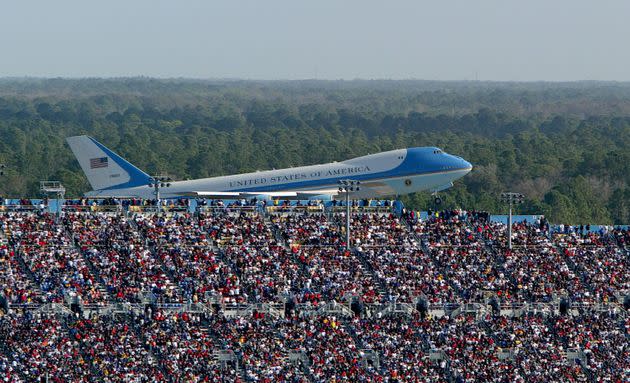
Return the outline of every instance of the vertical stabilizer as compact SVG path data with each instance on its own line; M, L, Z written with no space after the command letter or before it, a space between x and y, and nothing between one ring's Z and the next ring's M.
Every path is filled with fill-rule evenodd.
M66 139L71 149L78 161L90 184L94 190L127 188L145 185L149 182L149 176L145 173L133 165L92 138L86 135L70 137Z

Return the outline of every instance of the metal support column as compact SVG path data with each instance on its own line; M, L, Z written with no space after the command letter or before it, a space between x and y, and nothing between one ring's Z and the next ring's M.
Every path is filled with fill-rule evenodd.
M160 194L160 189L166 187L171 187L171 178L167 176L154 176L150 178L148 186L154 189L154 193L156 200L156 212L162 212Z
M513 204L520 204L524 202L525 197L523 194L511 192L505 192L501 194L501 201L508 204L509 208L508 223L508 248L512 251L512 222Z
M346 190L346 243L346 247L349 251L351 247L350 240L350 217L351 211L349 201L349 196L350 192Z
M350 224L350 216L351 212L350 203L350 192L358 192L360 189L360 181L352 180L338 180L339 190L340 193L345 193L346 209L346 249L349 250L351 249Z

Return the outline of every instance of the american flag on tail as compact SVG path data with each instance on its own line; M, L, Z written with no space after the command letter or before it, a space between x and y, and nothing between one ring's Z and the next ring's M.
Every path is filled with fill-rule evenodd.
M90 159L90 168L93 169L100 168L104 168L108 167L108 158L106 157L103 157L99 158L94 158Z

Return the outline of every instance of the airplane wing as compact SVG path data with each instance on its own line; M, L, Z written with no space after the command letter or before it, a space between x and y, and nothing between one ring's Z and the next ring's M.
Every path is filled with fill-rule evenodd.
M334 196L340 193L337 188L333 189L319 190L289 191L269 192L224 192L202 191L193 191L176 193L180 196L185 197L199 197L211 199L231 199L245 198L264 197L272 199L283 199L296 200L307 199L319 196Z
M187 192L182 192L174 193L179 196L184 197L200 197L212 199L218 199L241 198L240 192L221 192L199 191L189 191Z

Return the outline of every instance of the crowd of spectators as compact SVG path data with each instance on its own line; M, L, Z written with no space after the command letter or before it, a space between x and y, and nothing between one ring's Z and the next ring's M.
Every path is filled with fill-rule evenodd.
M55 216L45 213L7 213L0 217L7 232L10 236L10 243L13 248L12 258L20 257L28 270L43 293L43 299L48 302L62 302L67 298L72 301L78 299L86 303L103 302L105 299L97 288L97 283L90 272L84 259L77 249L73 246L71 238L63 225L57 222Z
M241 246L231 246L223 249L223 254L227 263L232 265L235 271L233 275L240 275L240 278L235 278L223 295L228 301L247 302L283 302L290 293L292 281L298 280L298 267L289 250L276 246L255 247Z
M488 220L487 213L456 211L434 212L424 221L407 215L409 224L422 243L422 247L457 292L463 301L479 301L492 295L503 301L518 302L530 301L545 302L565 298L577 302L604 302L616 299L628 291L629 262L627 250L623 246L628 230L594 231L589 227L564 227L553 232L543 217L533 222L515 222L512 228L512 250L506 246L508 233L506 225Z
M105 382L162 382L166 381L164 373L161 369L157 359L145 345L141 336L134 327L140 324L123 317L96 316L88 319L69 320L68 331L73 339L80 344L82 351L90 365L97 380Z
M80 350L79 343L66 329L61 321L53 316L37 315L18 315L11 314L0 317L0 351L4 351L4 362L0 361L0 372L4 372L0 379L11 382L35 382L39 381L60 382L78 382L85 381L91 376L90 365L86 360Z
M597 301L608 301L617 299L616 295L621 295L625 292L630 292L630 264L628 261L628 253L618 248L598 248L578 247L571 249L565 249L566 254L576 266L577 270L583 275L586 281L593 289L593 299Z
M456 302L458 298L455 290L446 278L444 273L431 256L419 249L409 249L404 247L384 248L371 248L362 253L374 271L374 276L384 284L386 293L384 297L387 301L402 302L413 302L417 297L426 300L430 303L439 303Z
M73 213L67 215L64 220L78 246L85 257L93 266L110 296L117 301L139 302L143 293L148 293L152 294L162 301L172 301L177 300L177 290L158 258L154 256L145 239L132 221L123 216L103 213L95 213L87 215L83 213Z
M271 228L271 225L266 222L263 215L257 213L236 211L235 213L227 212L218 212L214 214L201 215L199 219L212 240L219 246L267 246L275 243L275 237Z
M429 322L424 321L417 317L411 318L400 316L382 318L366 319L356 318L352 320L351 327L355 332L363 350L370 350L378 354L380 368L373 370L374 375L385 381L394 381L401 379L417 382L447 382L446 360L430 360L428 353L431 349L429 342L421 328L426 327Z
M590 381L589 374L599 382L622 382L630 378L629 362L630 356L627 339L630 334L630 328L626 319L625 323L617 315L609 313L588 313L577 317L567 316L554 316L530 315L515 318L497 317L484 322L500 347L512 352L515 367L522 378L530 381L545 382L550 380L571 382ZM571 360L567 363L568 352L583 352L585 359Z
M221 339L229 334L219 332L210 322L221 323L220 319L215 317L212 321L203 321L200 315L185 313L167 313L158 310L136 319L145 344L160 360L164 367L166 374L171 377L174 382L218 382L238 378L235 364L223 365L214 357L215 351L224 349Z
M346 318L326 315L273 318L256 312L247 316L229 317L185 312L168 312L158 309L147 309L143 314L81 318L74 315L49 315L11 314L0 317L0 379L12 382L34 381L45 376L52 382L215 382L224 381L279 382L331 381L430 382L625 382L630 376L630 350L627 340L630 335L630 320L614 313L584 312L577 316L529 314L513 317L488 314L481 317L465 314L449 317L394 316L365 318ZM219 354L233 356L222 361Z
M509 295L508 287L509 281L501 266L502 261L492 249L487 248L486 241L492 238L491 224L487 221L484 215L455 211L437 215L425 221L414 221L412 227L414 231L422 241L424 250L443 273L443 278L449 282L456 293L464 300L478 301L483 300L484 292L492 292L500 297Z
M291 246L301 245L308 246L328 246L341 244L342 238L338 224L329 221L325 214L316 214L303 213L301 214L286 214L272 215L271 220L275 229L286 243Z
M38 289L34 287L32 283L27 276L26 272L22 268L13 249L5 242L0 244L0 294L7 302L13 304L29 304L42 303L41 295L38 293Z
M180 299L189 302L200 302L206 300L206 297L221 296L228 300L238 300L241 293L237 293L239 278L222 259L216 246L217 234L221 229L216 223L212 216L195 217L186 213L169 216L138 216L134 221L150 247L154 249L155 254L178 286L181 293Z
M230 350L240 357L247 381L270 382L304 382L304 364L299 361L289 361L289 353L295 350L296 345L304 338L304 334L291 331L290 321L280 320L271 320L262 315L257 314L251 317L224 318L214 321L211 328L222 340L221 346L225 350Z
M414 212L398 214L352 209L351 224L354 250L345 250L345 212L278 211L266 217L259 209L217 206L200 212L125 214L118 212L72 212L60 217L40 212L5 212L0 215L0 381L31 381L46 374L52 382L161 382L275 381L296 383L304 381L527 382L621 382L630 380L630 323L627 310L614 313L583 308L596 303L614 303L620 308L630 289L629 232L624 229L579 227L550 228L544 220L512 224L512 249L507 248L507 225L491 221L486 213L457 210L431 213L423 220ZM426 311L403 315L358 309L352 318L315 310L330 301L376 306L387 303L461 304L478 301L487 311L431 317ZM144 308L143 314L41 315L21 303L131 304ZM580 313L500 315L488 307L490 300L502 304L571 301ZM262 303L287 304L287 317L279 318L253 311L226 318L219 307ZM169 310L170 304L202 303L206 311ZM228 363L219 359L221 352L234 356ZM318 314L305 315L307 308Z
M433 212L423 221L413 212L403 214L402 218L392 213L353 211L351 219L354 252L345 251L345 212L327 214L303 212L272 214L268 219L258 211L233 209L194 214L184 212L169 214L135 214L128 217L118 213L68 213L60 220L46 213L4 213L0 219L7 240L0 247L0 258L4 267L0 270L5 298L13 303L35 301L59 302L77 299L84 303L102 303L108 299L136 302L148 294L163 302L204 302L211 298L237 303L282 301L286 299L312 303L358 297L367 302L397 301L411 302L420 297L431 303L482 301L491 297L508 302L569 300L576 302L598 302L619 301L629 289L630 269L625 243L628 231L617 229L604 231L566 227L550 231L547 224L518 222L513 225L512 251L505 246L507 231L505 225L490 221L487 213L456 211Z
M358 257L350 251L337 248L317 247L315 248L300 248L295 255L304 269L305 273L300 285L303 299L315 303L322 301L338 301L350 299L357 297L368 303L380 300L379 285L372 275Z
M396 215L392 213L380 214L382 213L352 213L350 222L352 238L351 240L353 245L360 248L381 247L393 246L416 247L415 237L409 235L408 226ZM335 215L335 221L341 226L345 226L345 213Z

